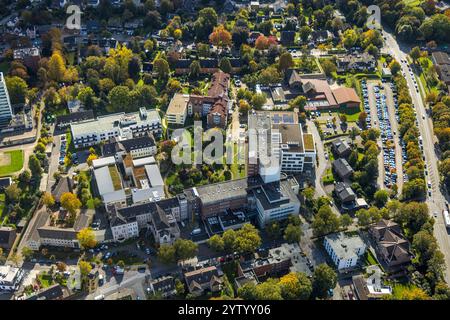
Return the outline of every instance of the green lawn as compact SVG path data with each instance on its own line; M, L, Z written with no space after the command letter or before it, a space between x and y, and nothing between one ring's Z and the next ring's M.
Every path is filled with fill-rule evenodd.
M378 263L376 259L370 250L367 250L366 254L365 255L365 261L367 265L378 265Z
M22 169L24 160L23 150L11 150L13 151L9 151L2 153L10 156L10 164L2 166L0 166L0 176L7 176L12 174Z
M53 280L51 276L50 275L42 274L38 276L38 278L42 288L46 288L52 285L53 284Z
M328 168L325 173L323 177L322 176L322 181L325 185L334 183L335 180L333 175L332 172L331 168Z

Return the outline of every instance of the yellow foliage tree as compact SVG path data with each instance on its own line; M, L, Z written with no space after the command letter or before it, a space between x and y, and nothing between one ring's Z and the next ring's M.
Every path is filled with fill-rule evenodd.
M81 246L82 247L86 249L93 248L97 245L97 241L96 241L94 233L91 228L85 228L81 230L77 233L77 238Z
M55 80L53 81L59 82L63 81L66 74L66 68L64 60L61 53L58 51L54 51L48 63L48 76L50 80Z
M70 192L65 192L67 193L62 194L60 200L62 207L66 209L69 213L73 214L82 206L81 202L76 195Z
M91 272L92 268L91 264L88 262L83 260L79 262L79 268L82 275L84 276L88 275Z
M54 205L55 204L55 200L51 193L47 192L45 192L42 199L43 199L43 203L48 207L50 207Z
M92 166L93 159L94 160L98 159L98 156L95 154L91 153L88 157L86 161L89 166Z

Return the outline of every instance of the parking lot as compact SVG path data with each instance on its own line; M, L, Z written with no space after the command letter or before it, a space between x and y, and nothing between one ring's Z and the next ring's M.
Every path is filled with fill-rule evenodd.
M378 81L371 81L368 83L363 80L361 85L363 93L364 103L365 110L369 110L370 117L368 116L367 120L368 127L377 127L380 131L380 138L378 143L381 149L381 158L379 158L379 170L378 185L383 185L389 188L397 184L397 178L398 180L396 155L395 148L399 146L394 140L397 133L393 128L387 101L385 86L388 83L382 84ZM396 106L396 96L393 99L395 106ZM397 115L397 108L395 107L396 117ZM393 84L388 85L393 86Z

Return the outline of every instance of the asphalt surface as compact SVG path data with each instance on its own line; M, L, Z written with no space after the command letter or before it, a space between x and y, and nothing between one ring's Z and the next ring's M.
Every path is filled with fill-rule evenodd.
M449 195L444 195L440 188L440 178L438 170L438 157L434 145L437 139L434 135L432 121L426 114L425 106L420 93L416 91L413 79L408 69L407 63L403 62L406 58L410 48L402 44L398 43L391 33L384 31L383 34L387 39L385 44L389 51L401 65L402 69L405 73L405 78L408 84L413 104L417 114L418 125L423 141L425 161L428 173L425 177L426 181L430 181L432 186L431 191L431 197L427 196L426 202L429 208L430 215L433 216L434 211L438 213L435 219L434 234L437 239L439 246L445 257L446 266L445 279L450 284L450 238L443 219L442 212L445 207L445 197ZM416 82L421 86L420 80ZM425 119L421 118L425 114Z
M379 83L371 81L368 81L367 83L369 99L368 98L370 108L371 120L371 124L372 128L380 129L380 119L378 118L374 88ZM382 189L386 189L384 183L385 175L385 171L383 159L383 145L380 136L377 140L377 144L380 150L380 153L377 158L378 160L378 173L377 182L378 188Z

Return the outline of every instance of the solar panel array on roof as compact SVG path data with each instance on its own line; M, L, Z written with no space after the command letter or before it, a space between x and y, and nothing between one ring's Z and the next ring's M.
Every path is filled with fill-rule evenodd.
M281 119L281 117L277 114L275 114L272 119L273 123L277 124L280 123Z
M286 123L290 123L290 124L294 123L294 120L293 115L283 114L283 122Z

